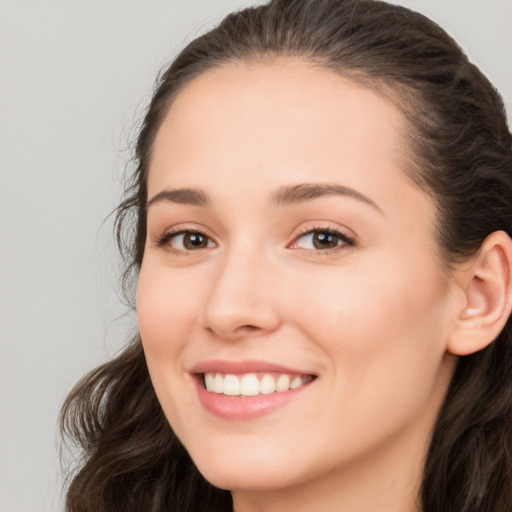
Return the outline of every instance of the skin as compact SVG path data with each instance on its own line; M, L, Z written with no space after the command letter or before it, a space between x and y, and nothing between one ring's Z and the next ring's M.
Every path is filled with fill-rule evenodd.
M211 200L206 206L161 199L152 201L148 208L148 237L140 273L137 306L140 330L152 381L167 418L204 476L214 485L232 490L236 512L294 510L410 512L419 509L415 501L427 445L454 369L454 358L447 351L460 303L457 284L441 262L434 233L434 203L407 176L406 122L399 111L380 95L329 70L303 62L285 61L222 66L199 76L178 95L157 134L148 177L148 200L169 189L200 188ZM220 418L205 410L199 401L191 368L212 358L233 361L258 360L285 365L318 376L296 398L274 412L249 421ZM331 194L281 205L272 200L279 187L303 184L337 184L357 192L349 194ZM354 240L327 250L314 248L304 232L334 230ZM170 231L201 231L209 242L201 249L183 245L183 237L167 238L164 245L158 243Z

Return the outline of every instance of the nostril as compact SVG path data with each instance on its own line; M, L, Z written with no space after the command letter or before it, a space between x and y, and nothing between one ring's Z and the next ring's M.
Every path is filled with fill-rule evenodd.
M256 326L252 325L244 325L239 327L236 329L240 331L251 332L259 330L260 330L260 328Z

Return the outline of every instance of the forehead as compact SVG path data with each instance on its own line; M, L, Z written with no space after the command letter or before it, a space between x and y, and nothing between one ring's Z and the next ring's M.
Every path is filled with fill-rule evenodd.
M405 143L406 120L397 108L382 95L371 89L345 77L333 70L306 62L280 59L273 61L222 65L198 76L177 95L158 132L154 145L148 181L149 194L164 186L202 186L210 181L242 179L253 187L257 183L280 185L279 181L332 181L334 172L344 185L364 188L373 180L405 167L407 149ZM405 179L405 172L400 172L400 178Z

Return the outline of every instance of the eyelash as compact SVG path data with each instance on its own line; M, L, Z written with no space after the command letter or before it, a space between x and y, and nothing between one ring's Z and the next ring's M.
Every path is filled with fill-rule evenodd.
M173 248L170 244L171 240L176 237L182 235L198 235L204 237L209 241L211 241L210 237L204 233L198 230L192 229L179 229L168 231L158 238L156 242L156 246L161 248L165 248L166 251L172 254L180 255L188 255L196 251L190 250L185 250Z
M320 249L307 249L296 247L294 248L309 255L316 255L325 256L341 250L348 247L352 247L356 246L356 241L339 230L323 227L314 227L298 233L294 237L293 241L288 247L292 246L297 243L300 239L306 236L316 234L324 234L332 236L338 239L340 243L334 247L322 250ZM170 245L172 239L180 235L198 235L206 238L208 242L212 242L211 238L201 231L192 229L179 229L168 231L156 240L156 247L164 248L168 253L179 255L188 255L197 251L191 250L176 249ZM205 248L197 248L198 251Z
M296 234L291 245L297 244L300 239L309 235L318 234L323 234L332 236L338 239L340 243L334 247L326 249L305 249L298 247L295 249L310 255L326 256L344 249L356 246L356 240L349 236L339 230L327 227L318 226L310 228Z

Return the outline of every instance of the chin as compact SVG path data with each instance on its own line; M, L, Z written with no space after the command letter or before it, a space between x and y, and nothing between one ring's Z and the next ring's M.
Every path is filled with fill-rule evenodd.
M245 469L241 470L213 467L203 468L199 467L199 470L206 480L214 486L223 489L233 491L268 491L285 488L289 486L290 482L284 481L284 474L289 478L285 469L283 469L277 473L270 471L263 467L256 467L250 468L245 465Z
M272 490L286 487L290 485L295 476L286 460L285 456L274 455L264 456L262 450L244 451L238 450L238 453L224 453L208 454L204 452L198 456L192 454L192 458L198 469L205 479L216 487L228 490Z

